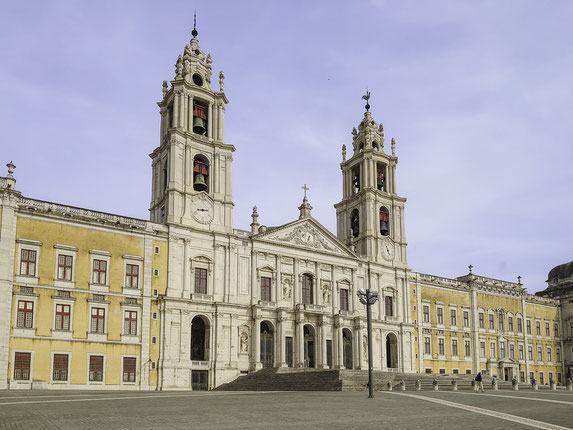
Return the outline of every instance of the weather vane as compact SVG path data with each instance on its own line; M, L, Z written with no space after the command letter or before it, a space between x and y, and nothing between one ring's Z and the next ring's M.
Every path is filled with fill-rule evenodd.
M194 28L193 26L192 34L193 38L197 38L195 37L199 34L198 33L196 29L196 10L194 10Z
M362 96L362 99L366 100L366 104L365 107L367 111L369 111L370 105L369 106L370 93L367 88L366 94Z

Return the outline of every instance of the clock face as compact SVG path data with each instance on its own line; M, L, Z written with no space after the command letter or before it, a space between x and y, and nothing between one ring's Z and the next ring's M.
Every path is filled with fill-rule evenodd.
M392 261L394 259L395 255L395 247L394 243L391 239L387 238L381 243L381 252L384 259L388 261Z
M205 198L201 198L194 201L192 205L192 213L194 218L197 222L205 224L210 223L213 219L213 205L211 201Z

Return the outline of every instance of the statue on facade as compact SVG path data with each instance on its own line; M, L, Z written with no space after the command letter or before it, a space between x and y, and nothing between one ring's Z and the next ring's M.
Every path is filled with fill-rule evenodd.
M327 304L330 302L330 298L331 290L330 285L327 283L323 283L322 287L323 293L323 304Z
M247 353L248 351L248 335L246 332L242 332L240 338L240 352L243 353Z
M292 287L290 279L286 278L283 281L283 297L287 299L291 299Z
M181 55L180 54L175 65L176 69L176 74L175 79L180 79L182 78L183 68L183 63Z
M220 71L219 76L219 78L220 92L223 92L224 86L224 72L222 71Z

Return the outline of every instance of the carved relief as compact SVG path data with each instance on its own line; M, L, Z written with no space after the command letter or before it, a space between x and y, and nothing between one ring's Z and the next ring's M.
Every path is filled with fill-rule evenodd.
M322 284L323 302L324 304L328 304L330 301L331 291L331 287L330 282L323 282Z
M282 282L283 288L283 298L288 299L290 299L292 294L292 281L290 277L284 277Z
M297 246L301 246L318 250L324 250L339 254L344 254L341 250L330 243L326 239L317 229L308 224L303 224L282 235L279 233L269 237L270 240L275 240L292 244Z

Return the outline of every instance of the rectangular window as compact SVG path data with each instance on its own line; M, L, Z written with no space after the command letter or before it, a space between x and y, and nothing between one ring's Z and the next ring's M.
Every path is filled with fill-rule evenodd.
M423 305L423 322L429 323L430 321L430 309L428 305Z
M534 372L529 372L529 378L531 382L534 378Z
M547 362L552 362L552 348L549 346L547 346Z
M442 324L444 323L443 312L443 308L439 307L437 309L437 322L438 324Z
M464 350L465 356L465 357L469 357L471 354L471 343L469 340L465 340L464 342L464 346L465 352Z
M514 360L515 358L515 345L512 343L510 343L509 346L509 355L510 359Z
M104 356L90 356L89 365L89 381L94 382L103 382L103 364Z
M126 264L126 283L125 287L130 288L137 289L138 287L139 270L139 266L134 264Z
M57 278L61 280L72 281L72 271L73 257L68 255L59 255L58 257Z
M512 316L508 316L508 331L513 332L513 318Z
M538 355L538 362L542 362L543 360L542 351L542 347L540 346L539 345L537 349Z
M20 275L29 276L35 276L36 262L36 257L37 253L33 250L23 249L21 251Z
M450 309L450 322L451 326L457 326L457 311L454 309Z
M55 330L59 330L68 331L70 330L70 312L71 308L70 305L56 304L55 326Z
M105 308L101 308L93 307L91 310L91 318L90 331L93 333L98 333L103 334L105 331Z
M496 354L496 346L494 342L490 343L490 358L495 358Z
M546 322L545 325L545 335L546 337L550 337L550 323Z
M533 351L532 346L528 346L528 359L531 361L533 361Z
M123 357L123 382L136 382L136 358L132 357Z
M31 355L31 353L16 352L14 356L14 380L30 380Z
M271 300L271 278L269 277L261 277L261 300L264 301L270 302Z
M456 339L452 339L452 355L454 356L458 356L458 340Z
M518 345L518 348L519 360L523 360L524 358L524 349L523 345Z
M559 331L558 324L556 323L554 323L554 335L556 338L559 337Z
M560 348L556 348L556 360L558 363L562 361L561 360Z
M544 374L543 372L539 372L539 381L540 385L544 385Z
M481 358L485 358L486 356L486 343L484 342L480 342L480 356Z
M527 320L526 322L526 326L527 334L531 335L532 334L531 327L531 320Z
M439 338L441 339L438 339L438 354L441 355L445 355L445 342L443 338Z
M286 363L288 367L293 367L293 338L291 337L285 337L285 355Z
M303 303L306 304L313 304L313 278L309 275L305 274L302 278L302 293Z
M557 381L559 385L562 385L562 374L558 372L557 375Z
M195 293L202 294L207 294L207 269L203 268L196 268L195 271Z
M124 314L124 334L127 335L137 335L137 311L125 311Z
M54 354L53 359L53 381L68 381L68 358L69 358L68 354Z
M465 327L469 327L469 311L463 311L463 326Z
M28 301L18 300L17 321L17 328L33 328L33 310L34 304L32 301Z
M494 330L495 327L494 322L494 316L493 314L489 314L488 316L489 320L489 328L490 330Z
M524 371L520 371L519 373L520 377L519 381L524 383L526 382L525 379L525 373Z
M503 331L505 330L504 323L504 318L503 314L500 313L498 317L498 323L499 331Z
M537 336L541 336L541 328L540 321L536 321L536 334Z
M500 357L498 358L502 358L506 357L506 353L505 342L500 342L499 347L499 351Z
M93 259L93 273L92 282L95 284L106 285L107 262L105 260L101 260Z
M348 311L349 306L348 299L348 290L346 289L340 289L340 310L344 311Z
M424 353L427 354L431 354L431 341L430 337L424 337Z
M522 324L522 319L518 317L517 320L517 331L520 333L522 333L523 329Z
M393 316L393 297L389 296L385 296L385 307L386 315L389 316Z
M484 319L484 313L480 312L479 315L479 328L483 329L485 328Z

